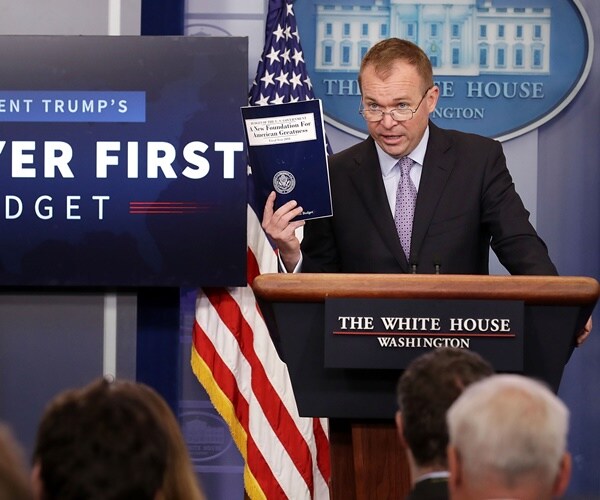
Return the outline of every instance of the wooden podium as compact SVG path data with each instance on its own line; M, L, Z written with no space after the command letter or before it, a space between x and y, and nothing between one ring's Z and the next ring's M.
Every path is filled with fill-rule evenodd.
M410 487L410 475L405 455L400 446L393 420L396 409L395 386L402 369L339 369L324 367L324 314L326 298L462 300L522 301L524 305L524 374L544 380L557 392L564 368L575 346L575 338L590 316L600 294L600 285L595 279L582 277L354 274L266 274L256 278L252 286L261 310L281 357L287 364L300 416L329 417L331 452L331 495L334 500L404 498ZM424 351L415 348L415 357Z

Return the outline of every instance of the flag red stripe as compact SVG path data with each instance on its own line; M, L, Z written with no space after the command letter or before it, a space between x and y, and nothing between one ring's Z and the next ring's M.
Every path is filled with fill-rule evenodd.
M244 318L235 300L229 294L225 296L217 290L211 289L203 289L215 309L227 327L234 335L244 356L252 367L252 376L251 385L267 419L278 435L280 440L305 481L309 490L313 491L312 462L312 457L306 441L299 431L292 417L274 389L259 358L256 354L252 341L252 330Z
M254 475L267 499L286 499L287 496L281 487L278 480L274 475L252 437L251 433L248 432L248 466Z
M247 253L247 280L250 287L256 277L261 274L258 262L252 250L248 246Z
M320 473L327 483L330 476L330 460L329 439L323 428L322 424L318 418L313 418L313 430L316 444L317 454L317 463Z

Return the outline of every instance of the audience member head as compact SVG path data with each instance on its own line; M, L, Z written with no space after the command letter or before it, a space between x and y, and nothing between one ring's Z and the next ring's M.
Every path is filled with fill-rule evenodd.
M20 446L14 438L9 428L0 423L0 500L32 500L33 496L31 491L29 478L23 457L23 453Z
M205 498L201 489L190 459L188 450L178 422L170 407L162 397L152 388L144 384L129 382L120 382L116 384L115 390L120 390L133 395L138 395L145 401L161 423L166 431L168 439L168 450L166 470L163 483L161 500L201 500Z
M75 499L98 500L115 500L119 499L154 500L159 498L165 474L168 452L168 438L166 432L147 403L139 396L120 389L119 385L100 379L80 389L67 390L54 398L44 412L38 430L34 453L33 483L36 495L43 500L66 500Z
M521 500L543 500L562 495L568 486L571 468L570 456L566 450L569 413L564 404L543 384L523 376L515 375L497 375L472 385L463 393L449 410L447 415L450 437L448 456L451 475L449 488L453 499L497 498L517 498Z
M424 473L439 470L447 470L446 452L448 441L448 433L446 423L446 411L468 385L492 374L493 370L492 366L478 354L468 350L449 348L441 348L428 352L411 362L400 378L397 387L397 401L399 410L396 415L396 421L400 437L407 447L413 480Z

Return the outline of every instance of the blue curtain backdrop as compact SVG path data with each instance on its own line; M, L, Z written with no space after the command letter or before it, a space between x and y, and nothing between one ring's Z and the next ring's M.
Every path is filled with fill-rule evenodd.
M590 75L581 91L565 110L539 130L538 168L538 229L548 244L552 257L562 275L583 275L600 279L600 147L598 143L600 132L600 95L598 88L600 81L600 3L596 0L580 0L592 23L595 50ZM558 394L571 410L569 449L573 456L573 472L569 492L571 496L587 495L586 498L600 498L600 390L597 383L600 378L600 306L597 306L593 317L594 327L590 338L582 348L576 349L566 367Z
M182 35L184 22L185 0L142 0L141 21L141 35Z

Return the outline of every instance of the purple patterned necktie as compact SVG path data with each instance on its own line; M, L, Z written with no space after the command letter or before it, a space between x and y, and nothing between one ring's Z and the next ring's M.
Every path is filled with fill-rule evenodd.
M417 190L409 175L414 162L408 157L403 157L398 162L401 171L401 175L396 194L395 223L402 247L408 260L410 257L411 236L414 212L417 195Z

